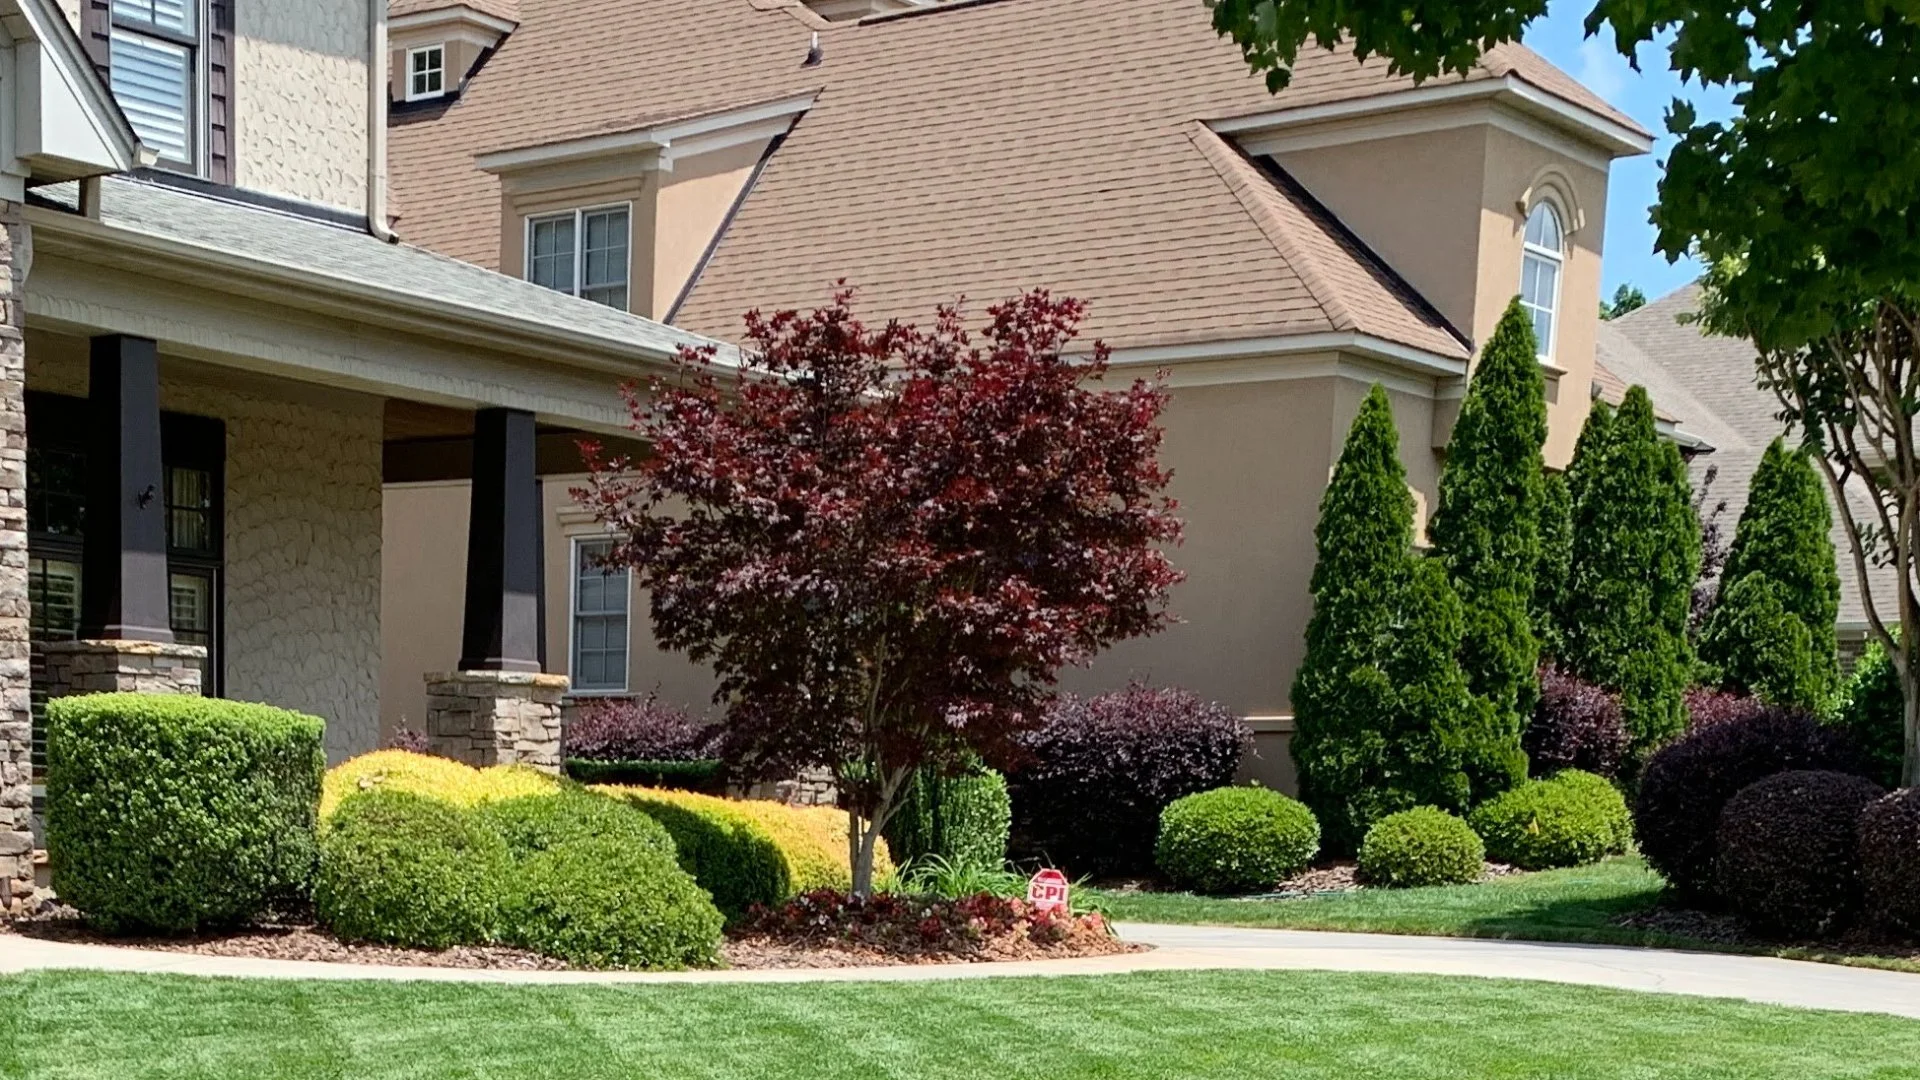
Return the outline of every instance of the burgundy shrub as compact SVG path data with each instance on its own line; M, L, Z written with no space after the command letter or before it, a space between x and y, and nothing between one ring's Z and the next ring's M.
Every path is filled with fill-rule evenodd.
M563 729L563 756L598 761L645 761L649 762L710 760L718 757L721 726L700 722L683 709L660 701L652 694L640 698L618 697L588 699Z
M1858 845L1867 911L1880 929L1920 940L1920 789L1904 788L1891 792L1864 808L1857 824Z
M1009 774L1015 849L1023 855L1040 856L1076 874L1150 874L1161 812L1178 798L1230 784L1251 741L1251 731L1223 705L1207 702L1188 690L1133 685L1124 690L1089 698L1062 695L1039 728L1023 736L1024 763Z
M1528 756L1530 774L1543 778L1570 767L1612 779L1617 776L1630 741L1617 696L1548 663L1540 671L1540 695L1531 721L1523 736L1523 746Z
M1765 933L1788 938L1832 937L1850 927L1862 907L1861 859L1858 829L1863 810L1884 795L1884 789L1865 777L1833 771L1801 770L1773 774L1742 789L1725 803L1717 827L1716 887L1732 909Z
M1765 713L1796 713L1802 710L1770 705L1755 697L1696 685L1687 691L1684 700L1687 717L1687 729L1689 733L1726 723L1747 720Z
M425 733L403 725L396 728L387 742L386 748L421 754L433 754L430 737Z

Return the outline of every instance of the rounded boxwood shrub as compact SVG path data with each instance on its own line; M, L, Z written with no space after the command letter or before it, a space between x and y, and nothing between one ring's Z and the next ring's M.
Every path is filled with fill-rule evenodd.
M1624 796L1603 778L1576 770L1565 770L1549 779L1529 781L1482 804L1471 813L1469 823L1484 841L1488 858L1530 870L1585 865L1624 850L1626 834L1630 829Z
M651 840L637 842L630 836L572 837L517 859L501 900L503 941L590 968L679 968L715 965L723 918L705 891Z
M1696 902L1713 899L1718 827L1722 808L1735 792L1765 777L1792 770L1856 771L1856 758L1843 739L1806 714L1789 709L1761 706L1739 717L1703 726L1654 753L1642 774L1632 814L1636 839L1647 861L1676 891Z
M1464 820L1430 805L1397 812L1380 819L1366 832L1358 852L1358 874L1366 883L1389 887L1411 887L1460 884L1476 881L1484 869L1485 851L1482 840Z
M61 898L107 929L182 933L244 923L271 909L305 902L316 864L317 809L324 766L323 720L274 707L182 695L117 693L55 699L47 704L47 840L55 885Z
M1868 805L1861 813L1857 826L1861 874L1866 907L1886 929L1912 936L1920 936L1920 789L1908 788L1894 791Z
M1764 931L1788 937L1819 937L1847 929L1859 912L1862 896L1857 825L1863 809L1882 795L1885 789L1864 777L1832 771L1798 770L1773 774L1742 789L1727 801L1719 819L1717 869L1719 891L1733 910Z
M563 789L552 794L524 796L483 804L474 811L481 822L500 834L512 856L520 858L575 842L601 838L649 850L673 859L677 853L672 839L664 827L647 814L624 802L578 789Z
M1250 787L1229 787L1187 796L1173 802L1163 811L1155 853L1159 868L1177 885L1204 893L1248 892L1267 888L1305 868L1319 849L1320 831L1317 820L1304 804L1272 790Z
M1004 865L1011 818L1011 808L1006 781L999 772L982 767L953 776L939 776L923 770L915 775L887 827L886 836L893 858L902 864L937 856L947 863L997 871Z
M507 843L470 810L404 791L372 790L345 798L329 819L321 840L320 870L313 896L318 920L342 939L429 948L489 942L500 929L501 894L512 868Z

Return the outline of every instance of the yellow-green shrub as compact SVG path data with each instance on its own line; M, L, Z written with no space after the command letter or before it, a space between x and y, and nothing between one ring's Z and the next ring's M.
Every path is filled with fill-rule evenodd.
M775 905L801 892L827 888L847 890L852 882L847 847L847 820L844 812L830 807L795 807L769 801L728 799L685 791L599 785L591 790L627 801L657 819L674 838L682 866L713 895L716 905L730 917L738 916L754 903ZM894 869L883 840L876 856L876 877L888 877Z
M466 808L482 803L556 791L561 783L557 778L525 766L496 766L480 769L446 758L400 750L381 750L359 756L328 770L324 780L320 810L321 819L329 818L344 798L355 792L375 789L405 791Z

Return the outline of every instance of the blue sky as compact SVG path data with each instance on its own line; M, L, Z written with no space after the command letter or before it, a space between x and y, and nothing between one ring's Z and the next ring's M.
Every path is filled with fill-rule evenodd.
M1633 283L1654 299L1696 278L1700 267L1690 259L1673 264L1653 251L1654 230L1647 220L1647 208L1656 201L1660 166L1673 139L1665 133L1665 110L1672 99L1679 96L1695 103L1702 119L1722 119L1731 113L1730 92L1683 84L1668 67L1665 47L1644 46L1640 53L1640 72L1635 72L1612 46L1608 30L1592 39L1584 37L1583 22L1592 0L1553 0L1546 15L1527 29L1525 42L1657 135L1653 154L1616 161L1612 170L1607 211L1602 296L1610 298L1619 283Z

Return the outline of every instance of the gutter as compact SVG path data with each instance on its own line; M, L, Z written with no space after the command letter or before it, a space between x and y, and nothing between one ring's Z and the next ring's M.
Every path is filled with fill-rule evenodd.
M367 75L368 97L368 132L366 194L368 230L374 237L388 243L398 243L398 238L388 225L387 189L388 123L388 85L392 74L388 71L387 0L368 0L368 64Z

